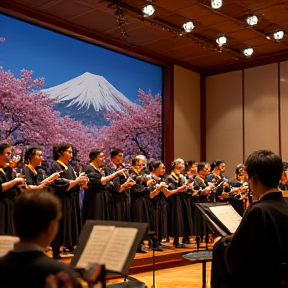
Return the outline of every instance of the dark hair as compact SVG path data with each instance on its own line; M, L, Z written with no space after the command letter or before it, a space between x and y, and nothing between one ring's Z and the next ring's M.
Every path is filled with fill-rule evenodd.
M249 179L254 175L256 175L259 181L265 186L270 188L274 188L278 186L283 170L283 164L281 159L278 155L273 152L269 150L258 150L251 154L247 159L245 163L245 169L248 174Z
M185 169L187 170L188 169L195 164L196 164L196 161L190 160L189 161L185 161Z
M197 166L197 170L198 172L204 169L207 163L208 162L199 162Z
M218 159L212 162L214 163L211 163L211 171L213 171L215 167L218 167L221 163L225 163L225 161Z
M53 153L53 158L54 160L58 160L61 154L69 148L71 147L73 151L73 155L75 153L75 149L73 145L66 143L59 143L61 144L57 144L53 145L52 151Z
M6 148L12 147L11 146L9 143L5 142L1 143L0 144L0 154L2 154Z
M236 167L235 174L238 175L242 169L243 171L244 167L245 169L244 164L240 163L242 164L238 164Z
M283 162L283 169L284 171L288 170L288 162L284 161Z
M111 159L121 153L124 153L122 152L124 151L119 148L113 148L110 152L110 157Z
M159 167L162 163L162 161L158 160L151 160L150 162L149 160L148 167L149 171L151 172Z
M48 228L48 226L51 221L61 217L61 203L57 197L47 192L39 191L34 191L32 192L28 191L20 195L16 201L14 208L13 217L15 230L17 235L22 239L32 239L36 237L43 231Z
M27 162L32 158L30 157L36 155L37 150L38 151L42 151L42 149L41 148L33 147L32 147L30 148L26 151L24 158L26 162L27 160Z
M89 154L89 158L90 162L91 162L97 158L97 156L101 153L103 152L99 149L94 149L92 150L91 150Z

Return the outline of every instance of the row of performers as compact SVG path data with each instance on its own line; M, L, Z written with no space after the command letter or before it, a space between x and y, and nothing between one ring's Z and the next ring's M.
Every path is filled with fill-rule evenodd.
M121 149L111 149L111 164L103 168L105 160L102 150L92 150L89 155L90 163L86 168L84 174L77 175L70 164L73 154L73 146L69 144L53 145L53 156L54 160L50 165L50 176L40 180L38 167L41 167L42 153L41 148L31 148L26 151L25 158L27 163L22 171L25 178L14 176L12 163L10 166L11 145L3 142L0 146L0 179L1 183L0 204L0 234L13 235L12 218L12 213L15 197L19 192L19 186L26 189L45 189L50 188L62 200L62 216L58 233L52 244L54 258L60 258L60 246L65 246L70 251L77 243L82 225L87 219L143 222L149 224L149 229L155 232L159 240L173 236L175 247L184 247L179 242L179 237L184 236L182 243L192 235L203 236L203 223L201 215L195 207L194 202L225 201L230 198L243 200L247 194L245 174L242 166L237 167L239 179L235 181L232 188L223 175L225 171L225 162L217 161L211 174L209 163L198 163L196 171L193 166L184 177L185 164L183 159L176 159L172 164L172 172L166 176L164 164L157 160L151 160L147 165L147 159L142 155L137 155L133 160L130 168L123 168L123 153ZM80 210L79 191L84 188L85 192L82 214ZM243 208L242 201L238 201Z

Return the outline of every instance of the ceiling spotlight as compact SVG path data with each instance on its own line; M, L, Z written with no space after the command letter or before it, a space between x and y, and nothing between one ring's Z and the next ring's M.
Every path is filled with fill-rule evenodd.
M284 31L281 30L276 32L273 34L275 40L279 40L283 38L284 36Z
M151 4L148 5L142 8L144 9L142 10L145 17L149 17L152 16L155 11L155 9L153 5Z
M185 32L189 33L194 29L194 25L192 21L187 21L189 22L184 23L183 26L182 26Z
M227 39L225 35L222 36L218 37L216 40L217 43L220 47L224 45L225 43L226 45Z
M257 25L258 21L258 17L255 15L247 17L247 18L246 20L248 24L252 26Z
M218 8L222 7L223 3L222 0L211 0L211 7L214 9L220 9Z
M248 57L252 55L254 51L253 48L249 47L250 48L247 48L243 50L243 54Z

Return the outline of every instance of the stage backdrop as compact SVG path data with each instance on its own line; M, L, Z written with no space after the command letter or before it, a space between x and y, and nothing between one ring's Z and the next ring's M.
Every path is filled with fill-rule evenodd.
M140 152L150 158L162 158L162 97L163 68L146 62L123 55L64 35L35 26L0 14L0 113L1 141L9 141L21 150L33 146L39 146L43 148L47 157L51 157L51 148L54 143L65 142L73 144L78 151L77 157L83 164L87 163L89 153L91 149L98 148L105 149L107 156L111 147L118 147L123 149L127 159Z

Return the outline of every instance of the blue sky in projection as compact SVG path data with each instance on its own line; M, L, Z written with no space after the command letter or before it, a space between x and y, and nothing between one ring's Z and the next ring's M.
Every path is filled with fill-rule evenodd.
M4 71L11 70L16 77L19 77L21 69L34 70L33 78L44 77L45 81L44 88L49 88L65 82L82 74L88 72L105 77L112 85L132 101L137 99L137 91L140 88L146 92L150 88L152 91L152 96L159 92L162 96L162 67L158 66L117 53L94 45L35 26L4 15L0 15L0 37L5 37L5 43L0 45L0 66L2 66Z

